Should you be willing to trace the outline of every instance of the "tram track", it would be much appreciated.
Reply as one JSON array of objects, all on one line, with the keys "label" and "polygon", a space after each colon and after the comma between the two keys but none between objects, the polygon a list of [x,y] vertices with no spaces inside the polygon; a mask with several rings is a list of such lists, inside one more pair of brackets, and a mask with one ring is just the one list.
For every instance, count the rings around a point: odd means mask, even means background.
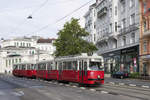
[{"label": "tram track", "polygon": [[105,84],[104,86],[103,84],[103,86],[99,88],[95,88],[97,92],[98,91],[106,91],[110,94],[115,95],[122,95],[132,97],[139,99],[146,100],[150,100],[150,89],[146,89],[134,87],[125,86],[121,86],[117,85],[119,86]]},{"label": "tram track", "polygon": [[[126,96],[139,99],[142,100],[150,100],[150,89],[146,88],[134,87],[122,85],[115,85],[109,84],[105,84],[99,87],[84,87],[84,89],[91,91],[94,93],[94,92],[98,92],[99,94],[99,92],[103,94],[103,93],[107,93],[113,95],[119,95]],[[30,83],[29,85],[28,81],[32,83],[33,86],[30,87],[37,86],[37,85],[40,86],[45,86],[49,87],[50,83],[51,85],[54,84],[54,86],[57,85],[68,87],[80,88],[83,89],[76,84],[74,83],[67,85],[69,84],[59,83],[60,82],[56,83],[56,81],[50,81],[31,79],[24,78],[24,79],[22,78],[12,77],[8,79],[8,77],[4,77],[8,80],[13,79],[13,82],[17,81],[17,85],[18,83],[18,82],[23,85],[22,83],[26,84],[26,86],[30,86]],[[35,85],[36,81],[39,81],[38,84]],[[39,83],[40,81],[40,85]]]}]

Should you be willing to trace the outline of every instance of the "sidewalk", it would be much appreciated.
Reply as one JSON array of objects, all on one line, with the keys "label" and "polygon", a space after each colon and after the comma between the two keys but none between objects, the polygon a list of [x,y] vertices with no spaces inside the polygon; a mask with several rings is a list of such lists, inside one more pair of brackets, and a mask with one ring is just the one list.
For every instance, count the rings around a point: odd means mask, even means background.
[{"label": "sidewalk", "polygon": [[150,88],[150,80],[146,80],[134,79],[126,78],[128,79],[124,79],[110,78],[105,78],[105,83],[115,84],[122,85],[134,86],[146,88]]}]

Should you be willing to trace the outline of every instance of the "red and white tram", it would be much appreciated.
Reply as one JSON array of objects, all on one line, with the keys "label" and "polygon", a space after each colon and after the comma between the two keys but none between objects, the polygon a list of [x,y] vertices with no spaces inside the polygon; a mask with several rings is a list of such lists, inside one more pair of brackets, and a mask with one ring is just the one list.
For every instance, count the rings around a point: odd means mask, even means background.
[{"label": "red and white tram", "polygon": [[14,64],[13,73],[14,76],[24,77],[35,78],[36,76],[36,64],[32,63],[21,63],[19,64]]},{"label": "red and white tram", "polygon": [[103,59],[102,57],[95,54],[91,55],[93,56],[88,56],[87,54],[84,54],[76,56],[58,57],[53,60],[49,61],[42,61],[35,64],[15,64],[14,67],[13,74],[16,76],[32,77],[35,76],[38,78],[40,78],[50,80],[55,80],[69,82],[75,82],[81,84],[104,84],[104,82]]},{"label": "red and white tram", "polygon": [[69,57],[63,57],[57,58],[55,59],[55,63],[57,67],[58,71],[58,80],[63,81],[76,82],[82,84],[104,84],[104,79],[103,62],[103,58],[100,56],[95,55],[95,54],[91,56],[87,56],[86,54],[82,54],[84,55]]}]

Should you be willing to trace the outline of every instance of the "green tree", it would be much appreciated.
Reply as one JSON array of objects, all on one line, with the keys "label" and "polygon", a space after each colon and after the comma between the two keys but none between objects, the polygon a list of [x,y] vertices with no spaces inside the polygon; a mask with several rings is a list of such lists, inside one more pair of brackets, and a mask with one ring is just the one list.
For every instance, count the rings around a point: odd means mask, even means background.
[{"label": "green tree", "polygon": [[72,18],[71,21],[72,22],[66,22],[64,25],[63,29],[58,32],[58,38],[54,43],[54,44],[56,47],[55,56],[63,56],[74,55],[83,53],[87,53],[92,52],[98,49],[96,47],[95,45],[84,40],[83,41],[83,37],[85,37],[89,35],[89,33],[85,31],[85,29],[80,26],[78,21],[80,20]]}]

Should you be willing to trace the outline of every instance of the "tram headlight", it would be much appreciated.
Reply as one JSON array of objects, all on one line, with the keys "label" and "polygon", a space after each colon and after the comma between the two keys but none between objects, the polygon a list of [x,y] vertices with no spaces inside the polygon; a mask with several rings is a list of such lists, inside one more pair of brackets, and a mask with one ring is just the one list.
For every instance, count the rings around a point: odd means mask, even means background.
[{"label": "tram headlight", "polygon": [[96,76],[99,78],[100,78],[100,75]]}]

